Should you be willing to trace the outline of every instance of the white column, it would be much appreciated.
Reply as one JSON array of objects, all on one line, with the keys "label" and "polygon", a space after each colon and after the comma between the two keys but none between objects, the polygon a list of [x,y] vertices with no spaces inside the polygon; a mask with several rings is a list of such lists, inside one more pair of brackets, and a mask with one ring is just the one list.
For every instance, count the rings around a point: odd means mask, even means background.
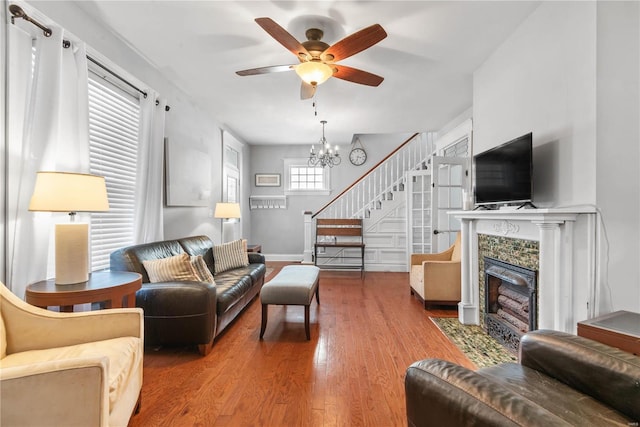
[{"label": "white column", "polygon": [[474,221],[467,219],[461,219],[461,300],[458,305],[459,321],[463,324],[479,324],[478,288],[477,279],[477,241]]},{"label": "white column", "polygon": [[303,255],[302,264],[313,264],[312,253],[313,255],[312,226],[312,212],[308,211],[303,212],[304,218],[304,248]]},{"label": "white column", "polygon": [[562,301],[560,265],[558,258],[561,252],[560,243],[560,225],[564,221],[556,222],[541,222],[531,221],[539,227],[539,260],[538,283],[538,328],[566,331],[561,321]]}]

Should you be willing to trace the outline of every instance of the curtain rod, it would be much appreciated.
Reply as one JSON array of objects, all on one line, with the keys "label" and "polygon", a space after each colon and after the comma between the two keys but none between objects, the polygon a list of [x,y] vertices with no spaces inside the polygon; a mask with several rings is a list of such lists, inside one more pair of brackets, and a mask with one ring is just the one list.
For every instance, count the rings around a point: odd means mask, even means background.
[{"label": "curtain rod", "polygon": [[9,10],[12,14],[11,21],[12,24],[15,24],[15,18],[21,18],[33,24],[42,30],[46,37],[50,37],[52,34],[52,30],[27,15],[21,7],[15,4],[9,5]]},{"label": "curtain rod", "polygon": [[96,65],[109,73],[141,94],[142,94],[144,98],[147,98],[147,93],[136,86],[107,67],[95,59],[88,55],[87,54],[87,59]]},{"label": "curtain rod", "polygon": [[[9,5],[9,10],[12,15],[11,20],[12,24],[15,24],[15,18],[21,18],[33,24],[42,30],[46,37],[50,37],[52,34],[52,30],[27,15],[21,7],[15,4]],[[87,54],[87,59],[92,62],[141,94],[147,99],[147,93],[131,83]],[[63,47],[67,48],[71,46],[69,40],[63,40]],[[165,111],[169,111],[171,106],[167,105],[165,107]],[[159,101],[156,100],[156,105],[159,105]]]},{"label": "curtain rod", "polygon": [[[87,54],[87,59],[92,62],[96,65],[109,73],[138,92],[143,95],[144,98],[147,98],[147,93],[139,88],[104,65],[95,59],[88,55]],[[165,104],[165,111],[169,112],[170,106]],[[159,105],[159,101],[156,99],[156,105]]]}]

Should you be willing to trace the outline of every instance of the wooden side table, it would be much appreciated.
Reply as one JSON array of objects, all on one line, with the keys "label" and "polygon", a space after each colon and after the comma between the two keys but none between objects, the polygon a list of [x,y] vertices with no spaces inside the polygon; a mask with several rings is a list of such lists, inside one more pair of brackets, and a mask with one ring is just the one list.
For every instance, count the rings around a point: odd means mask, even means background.
[{"label": "wooden side table", "polygon": [[262,248],[260,244],[250,244],[248,245],[247,246],[247,252],[250,253],[261,253]]},{"label": "wooden side table", "polygon": [[594,340],[602,343],[640,356],[640,313],[636,313],[627,311],[618,311],[577,323],[577,335]]},{"label": "wooden side table", "polygon": [[26,302],[45,309],[50,306],[59,306],[61,312],[73,312],[74,305],[97,302],[105,302],[105,308],[135,307],[135,292],[141,288],[142,278],[140,274],[132,272],[110,271],[99,271],[91,273],[88,282],[69,285],[55,285],[55,279],[45,280],[28,285],[26,289]]}]

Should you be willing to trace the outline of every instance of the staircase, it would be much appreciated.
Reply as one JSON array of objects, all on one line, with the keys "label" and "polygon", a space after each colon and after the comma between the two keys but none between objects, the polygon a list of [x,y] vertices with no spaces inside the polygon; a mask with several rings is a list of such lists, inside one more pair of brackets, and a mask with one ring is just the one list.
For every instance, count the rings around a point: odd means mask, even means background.
[{"label": "staircase", "polygon": [[[366,244],[365,261],[367,271],[408,271],[407,236],[407,217],[405,188],[406,184],[406,175],[407,171],[426,169],[434,148],[434,133],[417,133],[412,136],[316,213],[308,217],[309,231],[313,230],[312,220],[316,218],[363,218],[364,240]],[[309,262],[315,239],[312,232],[305,232],[305,261]],[[351,256],[344,248],[334,259],[339,260],[341,254]]]}]

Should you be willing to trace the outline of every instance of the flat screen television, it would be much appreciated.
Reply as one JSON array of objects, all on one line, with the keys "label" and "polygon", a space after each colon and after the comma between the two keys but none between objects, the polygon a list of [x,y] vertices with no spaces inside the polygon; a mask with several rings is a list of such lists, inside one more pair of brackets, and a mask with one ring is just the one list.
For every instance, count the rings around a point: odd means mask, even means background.
[{"label": "flat screen television", "polygon": [[505,204],[532,204],[533,186],[532,133],[528,133],[503,144],[474,156],[475,184],[475,205],[480,206],[487,206]]}]

